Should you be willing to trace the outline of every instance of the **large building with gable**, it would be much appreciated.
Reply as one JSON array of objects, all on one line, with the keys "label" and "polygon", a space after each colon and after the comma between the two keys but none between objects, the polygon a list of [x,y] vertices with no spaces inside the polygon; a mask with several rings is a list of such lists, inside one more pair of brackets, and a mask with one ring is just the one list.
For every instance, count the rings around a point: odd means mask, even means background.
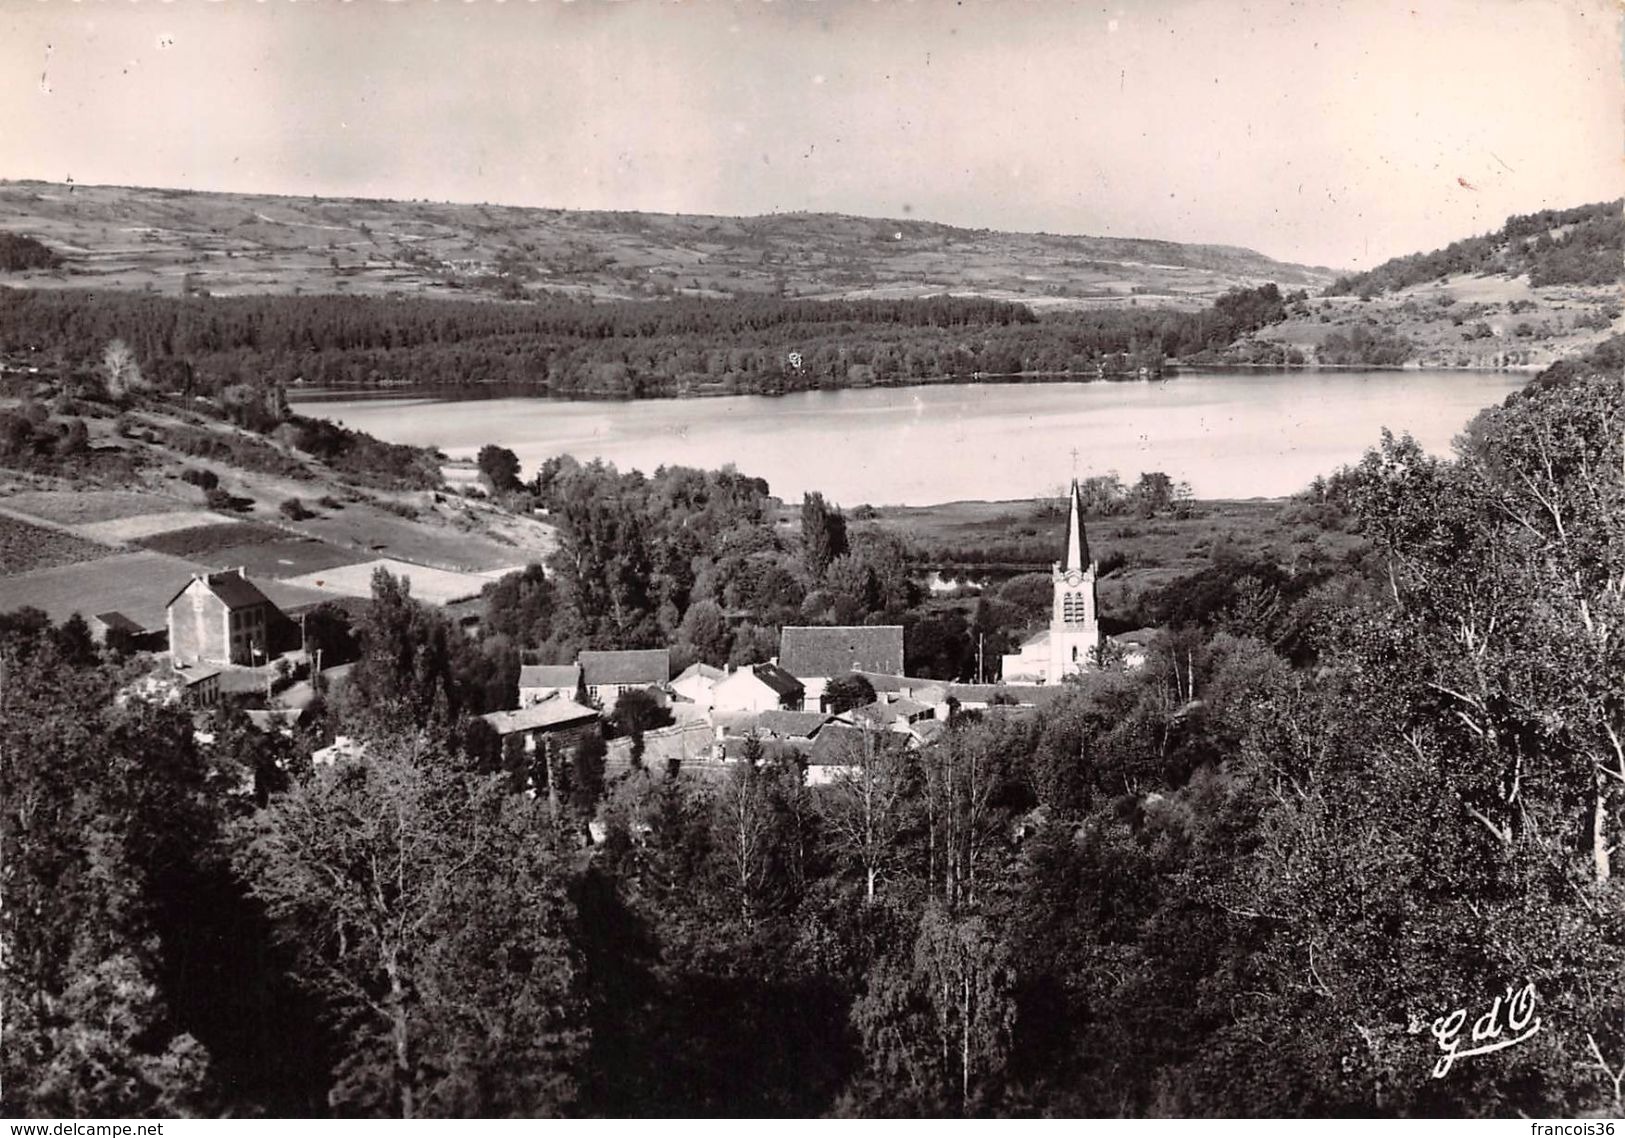
[{"label": "large building with gable", "polygon": [[280,611],[246,576],[241,568],[222,572],[195,575],[166,605],[170,655],[177,665],[198,662],[252,666],[269,663],[271,623]]},{"label": "large building with gable", "polygon": [[851,673],[878,673],[888,675],[901,675],[904,669],[904,631],[901,625],[874,626],[786,626],[781,631],[780,652],[775,664],[803,683],[804,689],[803,710],[820,711],[825,687],[830,679]]}]

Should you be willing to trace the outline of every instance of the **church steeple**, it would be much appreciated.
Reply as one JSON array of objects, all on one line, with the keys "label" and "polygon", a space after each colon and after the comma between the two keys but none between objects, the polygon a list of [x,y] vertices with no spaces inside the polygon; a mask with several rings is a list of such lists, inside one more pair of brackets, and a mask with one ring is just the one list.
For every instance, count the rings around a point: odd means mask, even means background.
[{"label": "church steeple", "polygon": [[1083,525],[1079,485],[1075,478],[1071,482],[1070,494],[1067,551],[1064,569],[1068,572],[1082,572],[1087,569],[1090,563],[1087,539]]}]

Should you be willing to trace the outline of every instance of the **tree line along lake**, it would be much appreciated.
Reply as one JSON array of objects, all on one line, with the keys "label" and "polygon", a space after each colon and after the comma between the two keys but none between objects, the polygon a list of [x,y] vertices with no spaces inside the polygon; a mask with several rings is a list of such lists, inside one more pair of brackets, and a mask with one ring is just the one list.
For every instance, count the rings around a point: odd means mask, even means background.
[{"label": "tree line along lake", "polygon": [[1082,477],[1116,471],[1129,482],[1145,471],[1164,471],[1203,498],[1279,497],[1302,490],[1313,478],[1359,459],[1385,429],[1414,435],[1428,451],[1443,455],[1472,416],[1528,382],[1527,374],[1443,370],[1190,372],[1164,381],[957,384],[806,392],[782,396],[740,396],[607,402],[518,397],[294,398],[293,408],[393,442],[439,447],[450,459],[472,458],[483,445],[496,444],[515,451],[527,476],[549,457],[604,458],[623,470],[679,465],[713,469],[729,464],[768,481],[773,492],[789,501],[815,489],[841,505],[927,505],[951,501],[1016,499],[1051,493],[1075,471]]}]

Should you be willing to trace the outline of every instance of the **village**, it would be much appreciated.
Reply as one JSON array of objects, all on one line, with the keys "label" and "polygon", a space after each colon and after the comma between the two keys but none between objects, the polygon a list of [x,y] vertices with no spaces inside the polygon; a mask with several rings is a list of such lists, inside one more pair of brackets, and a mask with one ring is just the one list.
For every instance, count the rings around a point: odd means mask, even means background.
[{"label": "village", "polygon": [[[741,759],[768,756],[797,762],[811,787],[850,776],[868,747],[929,748],[958,712],[1021,714],[1043,706],[1066,690],[1066,680],[1107,666],[1138,668],[1154,631],[1101,637],[1096,590],[1098,563],[1091,560],[1076,481],[1071,488],[1066,553],[1052,568],[1054,602],[1051,622],[1003,659],[1000,683],[966,683],[907,675],[904,625],[784,626],[774,655],[762,662],[718,667],[699,661],[673,673],[672,648],[582,650],[571,664],[522,664],[515,706],[480,715],[506,752],[529,756],[534,779],[545,780],[551,765],[535,756],[566,757],[590,742],[605,744],[607,774],[623,774],[639,766],[662,772],[720,773]],[[307,633],[308,599],[283,609],[242,566],[194,574],[166,601],[162,631],[150,631],[119,611],[98,612],[86,621],[93,640],[142,652],[151,669],[123,689],[118,698],[182,704],[205,716],[224,702],[239,704],[257,729],[291,736],[319,696],[337,694],[355,664],[324,660]],[[368,742],[340,730],[311,756],[316,767],[366,758]],[[632,731],[615,729],[617,707],[634,700],[644,709]]]}]

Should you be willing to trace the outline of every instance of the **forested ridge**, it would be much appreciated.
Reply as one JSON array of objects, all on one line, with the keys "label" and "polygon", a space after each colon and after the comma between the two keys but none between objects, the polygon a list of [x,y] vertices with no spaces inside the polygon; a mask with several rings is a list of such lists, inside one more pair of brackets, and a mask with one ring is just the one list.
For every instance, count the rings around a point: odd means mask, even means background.
[{"label": "forested ridge", "polygon": [[[734,471],[633,474],[557,461],[526,479],[497,453],[482,456],[494,491],[556,502],[564,546],[553,560],[497,585],[488,630],[475,642],[384,574],[354,630],[360,653],[351,681],[293,738],[258,733],[228,710],[200,738],[181,712],[113,698],[136,665],[91,645],[85,625],[20,613],[0,619],[0,839],[4,844],[4,1111],[9,1115],[202,1115],[1602,1116],[1625,1110],[1625,925],[1619,860],[1625,796],[1625,405],[1602,353],[1552,371],[1474,421],[1452,461],[1391,437],[1302,495],[1303,515],[1359,533],[1363,551],[1300,582],[1295,567],[1224,559],[1158,610],[1166,629],[1139,671],[1107,668],[1038,709],[959,710],[929,748],[853,745],[848,778],[810,789],[793,754],[753,746],[717,780],[672,767],[606,777],[601,752],[533,766],[501,750],[470,716],[501,699],[520,650],[658,642],[669,635],[696,659],[748,658],[763,646],[720,618],[736,602],[861,623],[914,600],[894,542],[811,495],[795,540],[771,524],[761,483]],[[308,756],[337,730],[367,741],[367,756],[316,771]],[[1471,1055],[1473,1025],[1499,1001],[1500,1037],[1539,1028],[1494,1054]]]},{"label": "forested ridge", "polygon": [[1456,274],[1479,273],[1527,274],[1534,287],[1563,284],[1598,285],[1616,283],[1621,275],[1621,250],[1625,245],[1625,202],[1617,200],[1561,210],[1547,210],[1510,217],[1499,231],[1454,242],[1442,249],[1395,258],[1365,273],[1340,278],[1326,290],[1328,295],[1370,294],[1401,289]]},{"label": "forested ridge", "polygon": [[1028,373],[1131,374],[1141,367],[1161,369],[1164,359],[1223,349],[1235,339],[1285,317],[1283,296],[1274,284],[1230,291],[1201,313],[1139,307],[1036,315],[1024,305],[973,298],[945,297],[894,301],[694,300],[592,304],[558,298],[519,303],[337,297],[173,298],[144,293],[0,290],[0,351],[17,360],[42,359],[65,372],[89,366],[113,339],[128,344],[145,374],[164,389],[206,393],[239,384],[334,387],[510,385],[570,397],[624,398],[707,393],[762,393]]}]

